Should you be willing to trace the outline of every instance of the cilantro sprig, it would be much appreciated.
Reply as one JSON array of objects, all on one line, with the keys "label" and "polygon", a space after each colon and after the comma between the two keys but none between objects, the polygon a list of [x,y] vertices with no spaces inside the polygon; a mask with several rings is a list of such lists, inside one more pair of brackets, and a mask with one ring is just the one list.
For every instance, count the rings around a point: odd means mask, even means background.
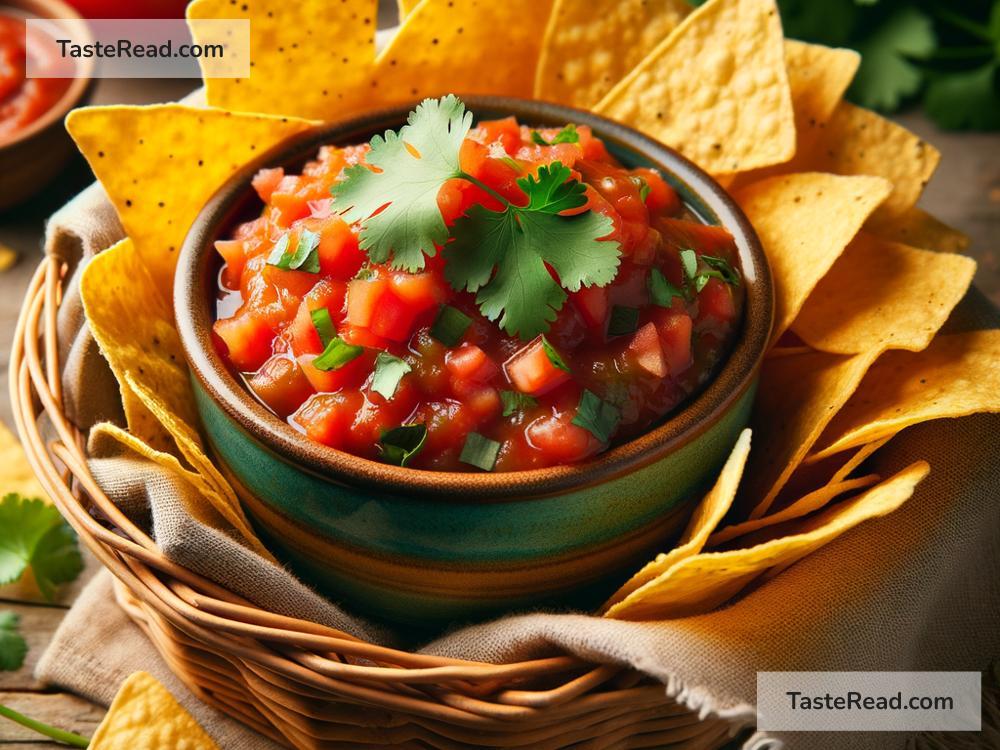
[{"label": "cilantro sprig", "polygon": [[25,499],[11,492],[0,501],[0,586],[16,581],[30,569],[39,590],[48,601],[54,599],[56,586],[74,580],[82,570],[83,564],[74,533],[55,508],[39,499]]},{"label": "cilantro sprig", "polygon": [[[546,331],[567,299],[567,293],[592,285],[602,286],[614,280],[620,261],[621,244],[605,239],[612,232],[611,218],[588,210],[568,217],[563,213],[586,205],[585,185],[572,177],[571,169],[557,161],[516,181],[525,196],[525,205],[515,204],[460,168],[459,149],[472,124],[472,115],[457,97],[450,95],[437,100],[427,99],[412,112],[399,132],[389,131],[372,139],[365,164],[346,169],[344,180],[333,188],[334,208],[349,222],[361,222],[360,245],[373,263],[389,262],[392,268],[418,272],[441,246],[446,257],[445,276],[454,289],[474,293],[482,315],[498,323],[507,333],[529,340]],[[490,194],[502,208],[496,211],[477,203],[448,230],[437,204],[438,192],[445,181],[463,179]],[[563,142],[577,135],[575,129],[562,129]]]}]

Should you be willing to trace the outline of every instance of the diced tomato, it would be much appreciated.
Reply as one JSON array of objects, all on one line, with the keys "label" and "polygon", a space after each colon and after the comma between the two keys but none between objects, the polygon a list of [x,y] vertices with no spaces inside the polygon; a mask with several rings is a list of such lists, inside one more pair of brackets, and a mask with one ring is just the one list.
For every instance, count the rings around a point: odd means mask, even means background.
[{"label": "diced tomato", "polygon": [[287,333],[290,337],[292,352],[297,356],[310,353],[317,354],[323,351],[323,345],[320,336],[313,323],[310,308],[307,300],[303,300],[295,317],[289,327]]},{"label": "diced tomato", "polygon": [[529,395],[537,396],[547,392],[570,379],[570,373],[556,366],[551,360],[545,350],[542,337],[540,336],[516,353],[505,363],[504,368],[509,379],[518,390]]},{"label": "diced tomato", "polygon": [[333,392],[344,388],[359,387],[366,379],[371,369],[374,356],[367,352],[334,370],[322,370],[314,366],[313,362],[318,355],[312,354],[298,356],[297,361],[305,376],[316,391],[321,392]]},{"label": "diced tomato", "polygon": [[691,345],[692,323],[691,317],[684,313],[677,313],[671,309],[659,308],[654,313],[654,318],[661,342],[663,354],[671,375],[675,376],[687,369],[693,363]]},{"label": "diced tomato", "polygon": [[719,279],[711,278],[698,295],[699,313],[699,319],[710,317],[723,324],[727,324],[733,321],[736,315],[736,309],[731,288]]},{"label": "diced tomato", "polygon": [[674,215],[680,212],[681,206],[680,198],[675,190],[668,184],[657,170],[646,168],[638,168],[631,171],[637,176],[641,178],[649,188],[645,201],[646,205],[650,212]]},{"label": "diced tomato", "polygon": [[570,298],[581,314],[585,323],[590,327],[603,331],[607,323],[610,306],[608,294],[609,290],[608,286],[589,286],[583,287],[577,292],[570,294]]},{"label": "diced tomato", "polygon": [[332,210],[332,197],[306,201],[310,211],[310,217],[317,219],[326,219],[330,217]]},{"label": "diced tomato", "polygon": [[259,170],[252,180],[252,186],[262,201],[268,204],[273,193],[284,177],[284,171],[282,167],[267,169],[267,168]]},{"label": "diced tomato", "polygon": [[342,340],[349,344],[363,346],[370,348],[383,350],[388,348],[390,342],[384,338],[375,334],[366,328],[348,325],[339,328],[338,334]]},{"label": "diced tomato", "polygon": [[459,348],[449,351],[445,358],[446,366],[454,376],[461,379],[483,383],[488,381],[499,373],[499,369],[492,359],[480,348],[472,344],[463,344]]},{"label": "diced tomato", "polygon": [[334,324],[338,327],[343,320],[345,312],[345,300],[348,286],[345,282],[333,279],[323,279],[316,284],[304,298],[310,310],[315,310],[324,306],[328,311]]},{"label": "diced tomato", "polygon": [[415,274],[407,273],[394,273],[389,280],[390,286],[394,294],[405,303],[413,308],[416,314],[432,309],[436,309],[446,300],[448,293],[443,281],[438,275],[429,272]]},{"label": "diced tomato", "polygon": [[440,189],[437,198],[438,207],[446,224],[450,227],[465,211],[463,188],[463,181],[456,179],[445,181]]},{"label": "diced tomato", "polygon": [[597,453],[604,447],[588,429],[572,424],[573,413],[562,413],[556,416],[546,416],[538,418],[527,427],[527,437],[532,445],[545,453],[552,459],[560,463],[577,462]]},{"label": "diced tomato", "polygon": [[370,327],[374,313],[388,287],[387,281],[383,279],[356,279],[348,282],[347,297],[347,321],[351,326]]},{"label": "diced tomato", "polygon": [[317,250],[321,273],[332,278],[346,281],[353,278],[365,261],[365,254],[359,249],[357,236],[345,222],[337,216],[324,222],[320,231],[320,240]]},{"label": "diced tomato", "polygon": [[266,282],[286,291],[292,295],[300,299],[311,290],[318,280],[318,275],[300,270],[285,270],[273,265],[267,264],[260,272]]},{"label": "diced tomato", "polygon": [[309,353],[320,353],[324,348],[312,318],[312,312],[325,307],[329,314],[334,328],[339,327],[342,321],[346,286],[345,282],[325,279],[315,285],[302,301],[295,317],[288,329],[292,350],[296,356]]},{"label": "diced tomato", "polygon": [[521,145],[521,129],[515,118],[511,116],[503,119],[482,121],[478,127],[485,132],[485,143],[489,144],[498,141],[502,144],[505,151],[509,154],[514,154]]},{"label": "diced tomato", "polygon": [[285,417],[297,410],[302,403],[314,393],[313,388],[296,362],[283,355],[275,355],[269,359],[252,375],[247,380],[248,384],[257,396],[273,411],[281,417]]},{"label": "diced tomato", "polygon": [[365,402],[364,395],[354,389],[331,394],[322,393],[312,396],[290,419],[302,427],[308,437],[330,447],[339,448],[344,446],[357,413]]},{"label": "diced tomato", "polygon": [[483,421],[494,418],[500,414],[502,403],[498,391],[490,385],[484,385],[481,381],[452,379],[452,390],[470,410],[478,420]]},{"label": "diced tomato", "polygon": [[239,289],[240,280],[246,260],[244,248],[245,243],[241,240],[217,240],[214,244],[216,250],[222,256],[225,263],[222,279],[223,284],[230,289]]},{"label": "diced tomato", "polygon": [[295,221],[309,215],[308,198],[299,191],[299,178],[291,176],[284,176],[274,188],[269,201],[277,214],[275,218],[278,224],[282,226],[289,226]]},{"label": "diced tomato", "polygon": [[724,251],[733,246],[733,239],[731,234],[724,228],[681,219],[663,218],[657,225],[665,241],[677,249],[690,248],[696,248],[700,254],[718,255],[720,251]]},{"label": "diced tomato", "polygon": [[658,332],[654,323],[650,322],[640,328],[635,334],[629,345],[629,350],[635,355],[637,364],[651,374],[657,377],[665,377],[668,372],[668,366],[664,356]]},{"label": "diced tomato", "polygon": [[265,319],[250,310],[242,309],[233,317],[217,320],[213,326],[213,330],[225,343],[229,360],[241,372],[255,372],[272,354],[272,342],[275,336],[275,332]]},{"label": "diced tomato", "polygon": [[408,340],[412,334],[416,315],[416,311],[394,293],[386,290],[380,297],[372,313],[369,327],[374,334],[393,341],[402,342]]}]

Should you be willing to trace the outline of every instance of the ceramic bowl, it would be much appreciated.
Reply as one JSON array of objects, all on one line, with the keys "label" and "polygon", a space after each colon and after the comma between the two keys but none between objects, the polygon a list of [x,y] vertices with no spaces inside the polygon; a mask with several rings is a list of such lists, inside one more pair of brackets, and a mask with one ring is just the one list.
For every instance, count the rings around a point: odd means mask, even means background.
[{"label": "ceramic bowl", "polygon": [[[41,190],[59,171],[75,151],[69,136],[63,125],[63,118],[73,108],[87,103],[92,89],[93,58],[82,58],[75,61],[77,67],[76,76],[61,98],[40,117],[8,140],[0,139],[0,211],[27,199]],[[54,25],[67,27],[74,39],[86,43],[92,38],[86,23],[74,9],[59,0],[0,0],[0,13],[30,18],[59,19],[51,21]]]},{"label": "ceramic bowl", "polygon": [[717,183],[681,155],[629,128],[582,111],[535,101],[465,96],[469,109],[482,119],[515,115],[522,122],[537,125],[588,124],[626,166],[651,166],[659,169],[693,210],[710,223],[723,225],[734,235],[746,283],[745,317],[732,351],[709,385],[666,421],[644,435],[582,464],[508,473],[454,473],[413,470],[370,461],[310,441],[258,403],[228,369],[212,345],[211,330],[220,261],[212,244],[240,221],[258,215],[261,207],[249,180],[262,167],[298,168],[324,144],[355,144],[404,123],[409,107],[377,112],[301,134],[238,172],[206,205],[186,237],[175,282],[176,313],[204,432],[267,544],[305,580],[358,612],[412,624],[475,618],[530,607],[594,607],[653,553],[667,549],[689,517],[691,502],[711,483],[749,417],[759,368],[771,327],[773,303],[771,276],[758,239],[741,211]]}]

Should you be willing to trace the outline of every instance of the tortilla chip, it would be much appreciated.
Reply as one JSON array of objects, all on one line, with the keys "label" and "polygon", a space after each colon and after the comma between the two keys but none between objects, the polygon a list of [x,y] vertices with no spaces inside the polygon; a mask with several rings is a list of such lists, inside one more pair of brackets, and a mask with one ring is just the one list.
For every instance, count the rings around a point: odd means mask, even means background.
[{"label": "tortilla chip", "polygon": [[9,493],[16,493],[25,498],[39,498],[48,501],[48,497],[38,480],[28,461],[23,448],[17,436],[0,423],[0,488],[0,497]]},{"label": "tortilla chip", "polygon": [[891,184],[878,177],[856,176],[848,177],[818,173],[801,173],[768,178],[739,190],[735,196],[759,236],[770,265],[775,287],[775,320],[771,341],[776,341],[791,324],[816,285],[832,266],[872,213],[891,191]]},{"label": "tortilla chip", "polygon": [[845,175],[871,175],[884,177],[892,183],[893,191],[872,217],[869,227],[874,230],[890,223],[913,207],[936,168],[941,156],[938,150],[901,126],[875,113],[844,101],[838,106],[819,139],[809,151],[797,156],[790,167],[798,171],[819,171]]},{"label": "tortilla chip", "polygon": [[[253,550],[268,559],[273,560],[272,554],[266,550],[247,521],[241,506],[231,497],[226,496],[199,471],[192,471],[181,463],[176,456],[154,449],[133,435],[110,423],[99,423],[92,428],[89,438],[92,446],[103,441],[112,441],[120,446],[154,462],[164,470],[179,477],[192,486],[196,492],[206,503],[186,506],[186,511],[198,522],[216,528],[229,527],[239,533]],[[109,452],[107,448],[95,447],[95,452],[105,454]]]},{"label": "tortilla chip", "polygon": [[451,93],[530,97],[533,89],[536,68],[541,46],[541,31],[547,24],[553,0],[509,0],[505,2],[455,2],[451,0],[421,0],[377,58],[372,79],[371,96],[385,102],[410,102],[433,96]]},{"label": "tortilla chip", "polygon": [[879,352],[868,352],[852,356],[842,356],[818,352],[764,361],[752,421],[755,437],[754,455],[738,503],[743,509],[752,508],[749,518],[757,519],[766,513],[780,490],[820,436],[824,428],[855,391]]},{"label": "tortilla chip", "polygon": [[399,19],[401,23],[413,10],[419,4],[420,0],[397,0]]},{"label": "tortilla chip", "polygon": [[[829,483],[793,501],[778,511],[757,519],[750,520],[723,528],[710,536],[705,546],[710,549],[718,548],[737,538],[776,524],[802,517],[819,510],[837,497],[848,492],[872,486],[878,482],[880,478],[876,473],[848,480]],[[738,546],[748,546],[741,541]]]},{"label": "tortilla chip", "polygon": [[126,238],[90,260],[81,278],[80,291],[85,313],[92,332],[120,387],[126,420],[130,431],[156,450],[170,452],[176,449],[172,437],[127,384],[126,377],[130,373],[158,394],[182,420],[194,425],[197,418],[183,353],[170,306],[131,240]]},{"label": "tortilla chip", "polygon": [[194,40],[206,44],[216,40],[202,38],[202,26],[192,22],[203,19],[248,19],[250,23],[250,47],[253,52],[249,78],[205,78],[207,105],[239,112],[265,113],[321,120],[339,119],[362,108],[369,98],[371,74],[375,56],[375,34],[378,6],[377,0],[242,0],[238,3],[227,0],[195,0],[186,8]]},{"label": "tortilla chip", "polygon": [[[825,125],[842,99],[855,74],[860,62],[860,55],[853,50],[806,43],[798,40],[785,39],[785,59],[795,121],[796,139],[796,154],[808,153],[822,132]],[[787,163],[741,173],[729,185],[733,190],[771,176],[802,170],[793,168]]]},{"label": "tortilla chip", "polygon": [[598,104],[595,111],[632,126],[680,151],[710,173],[720,174],[747,170],[787,161],[795,152],[795,125],[788,79],[786,73],[781,25],[774,0],[710,0],[692,13]]},{"label": "tortilla chip", "polygon": [[1000,329],[939,336],[922,352],[890,351],[872,367],[853,396],[828,425],[817,443],[819,448],[811,459],[815,460],[895,434],[908,426],[935,419],[960,417],[979,412],[1000,412]]},{"label": "tortilla chip", "polygon": [[284,139],[309,128],[314,124],[303,120],[261,115],[236,114],[218,109],[204,109],[174,105],[89,107],[70,112],[65,125],[110,197],[125,230],[167,301],[172,301],[172,281],[177,255],[189,228],[208,200],[236,170]]},{"label": "tortilla chip", "polygon": [[662,553],[640,570],[613,595],[604,606],[606,616],[614,617],[617,609],[632,592],[663,574],[679,561],[700,552],[709,536],[728,511],[736,494],[750,450],[751,431],[747,429],[742,432],[718,477],[714,486],[698,505],[677,545],[667,553]]},{"label": "tortilla chip", "polygon": [[968,248],[970,242],[969,237],[960,231],[949,226],[924,210],[914,206],[890,221],[885,221],[875,227],[878,235],[886,239],[903,243],[914,247],[941,252],[961,253]]},{"label": "tortilla chip", "polygon": [[113,701],[108,712],[91,739],[90,750],[161,750],[165,748],[184,748],[188,750],[220,750],[217,746],[191,715],[179,704],[162,684],[146,672],[135,672],[123,683]]},{"label": "tortilla chip", "polygon": [[693,8],[686,0],[594,0],[585,3],[578,0],[556,0],[544,39],[534,86],[534,97],[583,108],[592,108],[630,71],[671,32]]},{"label": "tortilla chip", "polygon": [[889,479],[858,496],[811,517],[768,529],[770,538],[753,547],[722,552],[702,553],[680,561],[668,571],[631,594],[618,608],[615,618],[635,621],[679,618],[705,613],[728,601],[756,580],[776,568],[784,569],[823,546],[863,521],[890,513],[902,505],[929,471],[927,462],[918,461]]},{"label": "tortilla chip", "polygon": [[793,331],[815,349],[834,353],[849,354],[874,349],[902,349],[917,351],[925,349],[969,288],[977,265],[972,259],[961,255],[923,250],[884,240],[863,232],[854,240],[825,276],[821,279],[792,324]]}]

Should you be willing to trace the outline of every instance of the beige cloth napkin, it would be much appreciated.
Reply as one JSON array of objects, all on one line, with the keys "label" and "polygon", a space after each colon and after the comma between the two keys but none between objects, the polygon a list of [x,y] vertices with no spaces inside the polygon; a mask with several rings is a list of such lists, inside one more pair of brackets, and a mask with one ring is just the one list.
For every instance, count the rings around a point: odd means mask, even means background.
[{"label": "beige cloth napkin", "polygon": [[[595,661],[627,664],[662,681],[668,694],[705,716],[722,716],[737,733],[754,724],[755,674],[757,670],[983,670],[1000,652],[1000,460],[1000,415],[982,415],[910,428],[873,457],[874,469],[887,476],[921,457],[931,461],[932,473],[899,512],[861,525],[724,609],[705,615],[666,622],[630,623],[576,614],[526,614],[457,630],[423,646],[424,652],[501,662],[567,651]],[[93,440],[91,468],[104,489],[136,520],[149,525],[167,556],[273,610],[307,616],[386,643],[394,643],[394,634],[366,623],[307,589],[283,569],[261,559],[227,535],[176,515],[184,488],[166,481],[155,465]],[[272,746],[199,702],[169,674],[156,653],[113,602],[107,573],[96,578],[72,609],[38,665],[40,679],[106,703],[124,677],[139,668],[161,677],[225,750]],[[65,342],[67,410],[83,429],[102,419],[120,419],[116,384],[84,326],[72,285],[60,319]],[[121,230],[100,188],[93,185],[52,218],[48,231],[48,250],[79,264],[120,236]],[[794,748],[855,750],[906,747],[907,735],[845,733],[756,735],[743,745],[750,750]],[[974,290],[949,323],[949,331],[999,326],[1000,315]]]}]

